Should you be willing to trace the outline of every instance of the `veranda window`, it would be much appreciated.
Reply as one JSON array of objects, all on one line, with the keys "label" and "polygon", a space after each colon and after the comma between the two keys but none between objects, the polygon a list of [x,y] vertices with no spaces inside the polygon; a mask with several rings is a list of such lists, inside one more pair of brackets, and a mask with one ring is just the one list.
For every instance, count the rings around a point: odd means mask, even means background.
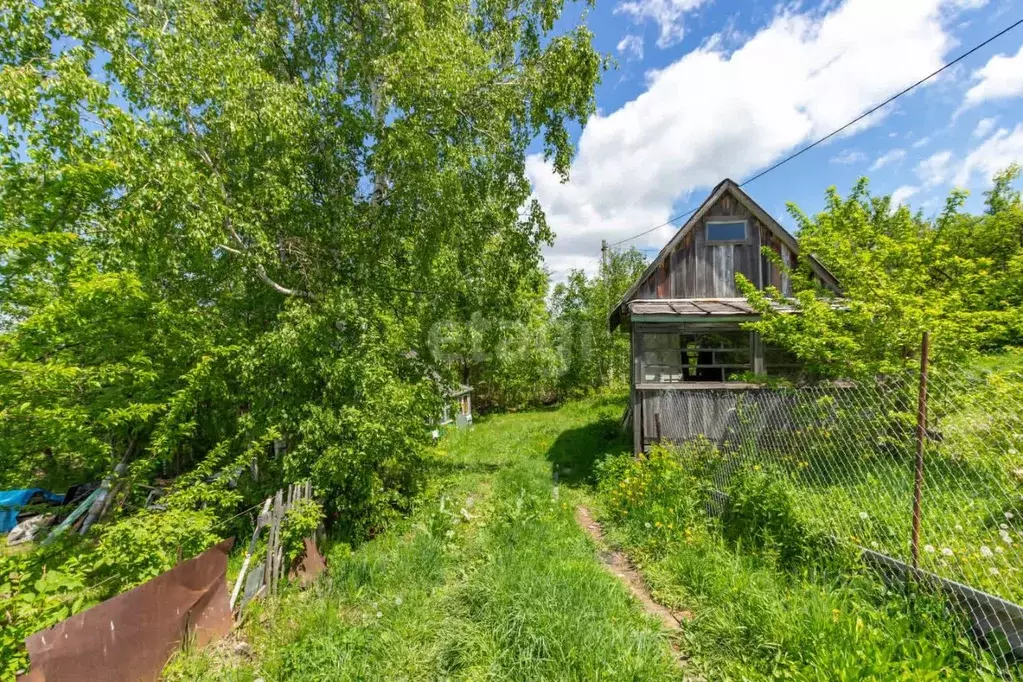
[{"label": "veranda window", "polygon": [[723,382],[737,374],[752,371],[752,361],[750,343],[750,333],[737,330],[689,329],[681,331],[663,332],[648,331],[641,334],[642,351],[640,359],[640,383],[678,383],[699,381],[708,382]]}]

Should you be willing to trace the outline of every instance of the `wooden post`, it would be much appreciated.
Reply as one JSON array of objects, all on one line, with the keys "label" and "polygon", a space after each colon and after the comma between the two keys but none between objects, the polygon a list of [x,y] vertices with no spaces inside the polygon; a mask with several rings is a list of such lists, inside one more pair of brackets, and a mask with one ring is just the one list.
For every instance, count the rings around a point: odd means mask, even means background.
[{"label": "wooden post", "polygon": [[643,451],[642,441],[643,437],[642,402],[642,397],[637,385],[640,379],[640,356],[642,349],[641,339],[633,326],[630,335],[630,348],[632,367],[630,385],[631,389],[630,393],[633,417],[633,441],[634,455],[639,455]]},{"label": "wooden post", "polygon": [[750,342],[752,365],[754,374],[761,377],[767,373],[765,361],[764,344],[761,336],[759,332],[750,332]]},{"label": "wooden post", "polygon": [[656,434],[655,432],[657,444],[660,444],[662,440],[661,421],[659,412],[654,414]]},{"label": "wooden post", "polygon": [[269,497],[265,500],[262,510],[257,519],[250,543],[244,560],[229,602],[229,607],[232,611],[240,593],[259,535],[265,521],[271,502],[271,498]]},{"label": "wooden post", "polygon": [[277,575],[279,567],[280,528],[284,505],[283,490],[278,490],[275,495],[271,520],[270,539],[267,546],[266,569],[266,583],[270,594],[276,594],[278,584]]},{"label": "wooden post", "polygon": [[911,545],[914,576],[919,567],[919,547],[921,520],[922,489],[924,480],[924,455],[927,421],[927,395],[929,348],[929,332],[925,331],[922,337],[920,375],[918,395],[917,423],[916,434],[916,452]]}]

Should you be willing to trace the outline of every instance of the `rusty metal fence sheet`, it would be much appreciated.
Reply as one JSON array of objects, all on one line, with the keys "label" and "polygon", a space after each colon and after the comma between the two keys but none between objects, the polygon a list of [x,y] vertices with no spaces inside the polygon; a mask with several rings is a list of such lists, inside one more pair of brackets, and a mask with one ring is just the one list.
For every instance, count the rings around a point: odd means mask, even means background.
[{"label": "rusty metal fence sheet", "polygon": [[227,558],[234,539],[228,539],[146,583],[65,620],[53,627],[26,638],[31,664],[30,672],[18,678],[20,682],[35,682],[73,680],[137,681],[158,679],[165,664],[187,636],[192,635],[199,646],[228,634],[233,624],[226,579]]}]

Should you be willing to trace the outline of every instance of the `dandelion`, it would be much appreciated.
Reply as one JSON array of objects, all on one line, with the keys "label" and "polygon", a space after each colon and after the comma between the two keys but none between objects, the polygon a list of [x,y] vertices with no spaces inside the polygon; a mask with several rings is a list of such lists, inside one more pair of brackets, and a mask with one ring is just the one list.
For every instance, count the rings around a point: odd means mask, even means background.
[{"label": "dandelion", "polygon": [[944,547],[941,551],[942,555],[947,557],[951,557],[954,553],[952,549],[948,547]]},{"label": "dandelion", "polygon": [[378,619],[382,617],[382,615],[383,615],[381,611],[377,611],[376,614],[376,616]]},{"label": "dandelion", "polygon": [[990,567],[989,570],[990,575],[994,576],[998,576],[1000,573],[999,569],[995,567]]},{"label": "dandelion", "polygon": [[396,596],[394,601],[396,606],[400,606],[403,602],[402,598],[400,596]]},{"label": "dandelion", "polygon": [[645,522],[645,528],[650,529],[651,527],[651,523],[649,522]]},{"label": "dandelion", "polygon": [[926,544],[924,547],[925,552],[932,553],[936,551],[934,546],[930,544]]},{"label": "dandelion", "polygon": [[990,558],[993,554],[991,549],[988,546],[984,545],[980,547],[980,555],[986,558]]},{"label": "dandelion", "polygon": [[868,513],[865,511],[860,511],[859,514],[859,518],[863,520],[867,520],[869,517]]}]

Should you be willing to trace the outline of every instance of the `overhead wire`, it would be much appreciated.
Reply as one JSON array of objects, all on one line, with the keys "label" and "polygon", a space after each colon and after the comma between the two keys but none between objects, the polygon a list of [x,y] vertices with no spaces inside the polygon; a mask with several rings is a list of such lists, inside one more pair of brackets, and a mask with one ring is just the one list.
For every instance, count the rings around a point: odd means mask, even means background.
[{"label": "overhead wire", "polygon": [[[1022,24],[1023,19],[1020,19],[984,40],[949,62],[851,120],[845,124],[740,183],[738,187],[744,187],[823,143],[863,120],[953,66]],[[671,224],[680,219],[688,217],[698,210],[698,206],[675,216],[660,224],[629,237],[609,244],[612,247],[631,241]]]}]

